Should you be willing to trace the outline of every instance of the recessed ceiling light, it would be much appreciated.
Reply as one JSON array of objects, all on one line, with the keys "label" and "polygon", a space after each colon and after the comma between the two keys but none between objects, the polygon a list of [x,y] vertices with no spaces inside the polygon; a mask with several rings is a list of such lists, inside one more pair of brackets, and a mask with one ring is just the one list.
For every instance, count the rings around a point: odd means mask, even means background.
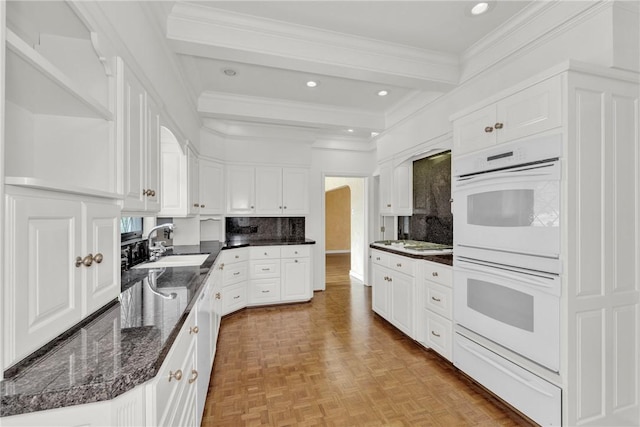
[{"label": "recessed ceiling light", "polygon": [[228,76],[232,77],[237,75],[237,73],[234,69],[228,68],[226,68],[222,70],[225,75]]},{"label": "recessed ceiling light", "polygon": [[306,86],[310,88],[314,88],[318,86],[318,82],[311,80],[306,82]]},{"label": "recessed ceiling light", "polygon": [[347,132],[352,133],[354,132],[354,129],[347,129]]},{"label": "recessed ceiling light", "polygon": [[379,135],[379,132],[371,132],[371,137],[375,137]]},{"label": "recessed ceiling light", "polygon": [[384,96],[388,95],[389,92],[386,90],[381,90],[377,92],[377,95],[380,96]]},{"label": "recessed ceiling light", "polygon": [[489,3],[485,2],[479,2],[471,8],[471,14],[474,15],[480,15],[488,11],[489,7]]}]

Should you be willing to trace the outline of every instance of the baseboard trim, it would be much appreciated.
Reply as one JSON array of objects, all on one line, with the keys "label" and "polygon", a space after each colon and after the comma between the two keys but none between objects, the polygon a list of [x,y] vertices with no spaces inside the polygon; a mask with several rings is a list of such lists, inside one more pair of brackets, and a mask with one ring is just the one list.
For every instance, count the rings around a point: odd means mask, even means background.
[{"label": "baseboard trim", "polygon": [[351,251],[349,250],[327,250],[326,249],[325,254],[340,254],[351,253]]},{"label": "baseboard trim", "polygon": [[362,274],[357,273],[352,270],[350,270],[349,274],[352,278],[361,282],[364,283],[364,278]]}]

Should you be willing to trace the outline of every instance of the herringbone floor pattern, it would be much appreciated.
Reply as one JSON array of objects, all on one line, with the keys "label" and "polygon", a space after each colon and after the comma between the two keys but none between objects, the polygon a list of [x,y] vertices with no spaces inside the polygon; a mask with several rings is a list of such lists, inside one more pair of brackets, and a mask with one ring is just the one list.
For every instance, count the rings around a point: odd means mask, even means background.
[{"label": "herringbone floor pattern", "polygon": [[244,310],[223,318],[215,362],[203,419],[202,426],[505,426],[530,425],[527,421],[471,382],[443,359],[409,339],[371,311],[371,289],[360,284],[351,284],[348,275],[348,255],[327,255],[327,291],[315,293],[311,303]]}]

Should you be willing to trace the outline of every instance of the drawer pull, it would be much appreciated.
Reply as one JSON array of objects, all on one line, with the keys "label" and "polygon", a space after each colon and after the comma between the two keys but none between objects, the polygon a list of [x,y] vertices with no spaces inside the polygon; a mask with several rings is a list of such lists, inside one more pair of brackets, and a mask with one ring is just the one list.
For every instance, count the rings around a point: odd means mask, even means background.
[{"label": "drawer pull", "polygon": [[485,126],[484,130],[486,133],[490,133],[493,132],[494,128],[492,127],[488,127],[490,126],[486,127]]},{"label": "drawer pull", "polygon": [[263,290],[260,292],[264,293],[268,293],[271,291],[269,290]]},{"label": "drawer pull", "polygon": [[240,274],[240,272],[238,271],[236,272],[234,272],[233,275],[236,276]]},{"label": "drawer pull", "polygon": [[401,263],[397,263],[396,266],[398,267],[402,267],[402,264]]},{"label": "drawer pull", "polygon": [[270,268],[262,268],[262,271],[270,271]]},{"label": "drawer pull", "polygon": [[268,256],[268,253],[266,252],[263,253],[265,254],[263,255]]},{"label": "drawer pull", "polygon": [[181,370],[178,370],[174,372],[170,371],[168,380],[170,383],[172,379],[179,381],[182,379],[182,375],[183,375]]},{"label": "drawer pull", "polygon": [[197,326],[192,326],[194,327],[190,327],[189,334],[197,334],[199,331],[199,327]]},{"label": "drawer pull", "polygon": [[224,263],[221,263],[219,267],[220,270],[223,270],[224,268]]},{"label": "drawer pull", "polygon": [[380,257],[376,257],[376,260],[379,261],[380,261]]},{"label": "drawer pull", "polygon": [[494,128],[497,129],[502,129],[504,125],[503,123],[497,122],[499,123],[495,123]]},{"label": "drawer pull", "polygon": [[298,251],[294,251],[294,254],[298,254]]},{"label": "drawer pull", "polygon": [[438,277],[438,273],[436,272],[432,272],[432,276],[434,277]]},{"label": "drawer pull", "polygon": [[239,255],[235,255],[236,260],[237,259],[240,258]]},{"label": "drawer pull", "polygon": [[234,296],[233,299],[239,299],[240,297],[240,295],[236,295],[238,296]]},{"label": "drawer pull", "polygon": [[441,299],[437,298],[432,296],[431,298],[432,300],[437,302],[441,302]]},{"label": "drawer pull", "polygon": [[192,376],[188,381],[189,385],[190,384],[194,383],[197,379],[198,378],[198,374],[197,370],[193,369],[192,370]]},{"label": "drawer pull", "polygon": [[431,331],[431,334],[436,337],[440,338],[442,336],[434,331]]}]

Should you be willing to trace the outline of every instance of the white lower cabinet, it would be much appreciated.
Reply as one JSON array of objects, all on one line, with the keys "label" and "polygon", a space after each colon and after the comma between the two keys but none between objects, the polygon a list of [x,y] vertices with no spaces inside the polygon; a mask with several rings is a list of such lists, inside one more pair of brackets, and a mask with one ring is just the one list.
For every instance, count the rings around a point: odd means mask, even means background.
[{"label": "white lower cabinet", "polygon": [[372,249],[373,270],[372,309],[409,337],[414,338],[415,334],[414,318],[415,292],[415,271],[416,261],[409,258],[395,255]]},{"label": "white lower cabinet", "polygon": [[222,316],[243,308],[247,306],[247,289],[249,248],[238,248],[240,249],[225,250],[220,255],[220,263],[218,268],[222,271],[222,287],[221,291],[222,299]]},{"label": "white lower cabinet", "polygon": [[453,305],[452,294],[452,270],[450,266],[427,261],[422,261],[424,280],[422,280],[421,296],[418,300],[418,341],[423,345],[437,352],[448,360],[452,361],[452,343],[453,335],[452,309]]},{"label": "white lower cabinet", "polygon": [[83,198],[58,193],[7,186],[6,192],[5,245],[6,263],[4,308],[6,318],[4,333],[4,361],[8,367],[37,349],[119,295],[120,289],[119,247],[119,207],[113,202],[106,200]]},{"label": "white lower cabinet", "polygon": [[282,247],[281,272],[281,300],[284,302],[303,301],[312,299],[313,292],[311,282],[310,246],[286,246]]}]

